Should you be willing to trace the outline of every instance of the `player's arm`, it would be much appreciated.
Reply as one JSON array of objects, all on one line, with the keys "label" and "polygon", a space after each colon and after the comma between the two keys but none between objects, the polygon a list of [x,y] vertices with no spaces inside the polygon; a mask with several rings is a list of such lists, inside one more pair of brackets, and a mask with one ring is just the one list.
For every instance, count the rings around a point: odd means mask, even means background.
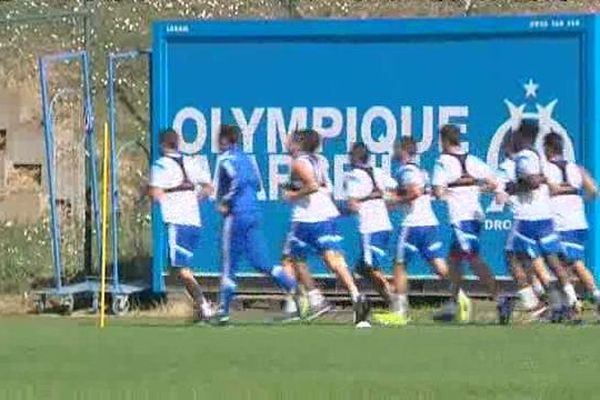
[{"label": "player's arm", "polygon": [[166,195],[163,189],[155,186],[150,186],[148,192],[152,200],[159,203],[163,201]]},{"label": "player's arm", "polygon": [[597,183],[585,168],[579,167],[581,173],[582,179],[582,185],[586,194],[586,198],[593,198],[598,196],[598,190]]},{"label": "player's arm", "polygon": [[357,193],[359,183],[358,177],[357,177],[351,173],[347,173],[344,179],[344,189],[347,205],[348,210],[352,213],[358,213],[360,206],[360,201],[359,197]]},{"label": "player's arm", "polygon": [[229,213],[230,209],[230,204],[238,189],[236,174],[232,164],[229,160],[225,160],[219,163],[218,174],[218,185],[216,198],[217,198],[219,212],[225,215]]},{"label": "player's arm", "polygon": [[480,184],[480,190],[484,192],[497,193],[497,191],[502,191],[502,188],[500,188],[500,183],[496,175],[490,167],[484,162],[478,158],[474,158],[476,161],[477,169],[476,167],[479,182]]},{"label": "player's arm", "polygon": [[291,167],[292,173],[296,175],[303,183],[303,187],[297,190],[289,189],[283,192],[284,198],[289,201],[295,201],[307,196],[318,191],[319,190],[319,186],[310,167],[304,162],[297,160],[293,160]]},{"label": "player's arm", "polygon": [[396,195],[396,201],[401,204],[409,203],[413,201],[419,197],[424,194],[424,188],[416,184],[408,184],[401,189]]},{"label": "player's arm", "polygon": [[438,160],[435,164],[433,171],[432,183],[433,191],[433,195],[438,199],[443,200],[447,193],[448,178],[445,167],[442,161]]}]

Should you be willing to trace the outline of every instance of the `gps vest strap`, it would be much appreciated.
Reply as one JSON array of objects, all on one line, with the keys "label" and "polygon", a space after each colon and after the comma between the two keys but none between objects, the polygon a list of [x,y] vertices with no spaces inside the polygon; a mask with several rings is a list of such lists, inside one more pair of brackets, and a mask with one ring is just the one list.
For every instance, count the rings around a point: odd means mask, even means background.
[{"label": "gps vest strap", "polygon": [[372,167],[361,167],[357,166],[354,168],[364,171],[369,177],[372,183],[372,190],[370,194],[365,197],[357,200],[361,202],[372,200],[381,199],[383,198],[383,191],[379,188],[377,184],[374,176],[374,172]]},{"label": "gps vest strap", "polygon": [[567,174],[567,167],[568,163],[564,160],[549,160],[549,162],[555,165],[560,169],[562,176],[562,181],[560,185],[562,188],[569,189],[562,193],[556,195],[554,196],[571,195],[578,195],[579,193],[578,189],[569,184]]},{"label": "gps vest strap", "polygon": [[453,182],[451,182],[447,185],[449,188],[456,187],[460,187],[477,186],[477,180],[473,176],[468,173],[466,166],[466,161],[469,153],[462,154],[448,153],[447,152],[443,154],[451,156],[455,158],[459,161],[461,168],[461,174],[460,178]]},{"label": "gps vest strap", "polygon": [[175,192],[190,191],[194,191],[196,186],[192,183],[187,174],[184,166],[182,157],[167,157],[169,158],[177,163],[183,175],[183,181],[179,185],[172,188],[165,189],[164,192],[169,193]]}]

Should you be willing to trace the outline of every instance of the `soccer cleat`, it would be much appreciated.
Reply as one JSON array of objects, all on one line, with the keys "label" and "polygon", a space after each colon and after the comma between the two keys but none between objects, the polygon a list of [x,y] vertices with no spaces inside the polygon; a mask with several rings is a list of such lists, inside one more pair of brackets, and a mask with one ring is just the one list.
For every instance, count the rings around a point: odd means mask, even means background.
[{"label": "soccer cleat", "polygon": [[458,308],[457,319],[458,322],[465,323],[469,322],[471,319],[472,307],[472,303],[469,297],[461,290],[458,294],[457,299]]},{"label": "soccer cleat", "polygon": [[386,312],[382,313],[374,313],[372,317],[373,322],[379,325],[386,326],[404,326],[408,324],[409,318],[404,314],[397,313],[391,312]]},{"label": "soccer cleat", "polygon": [[513,308],[513,304],[512,300],[508,297],[503,297],[498,300],[497,308],[498,310],[499,323],[503,325],[509,325],[512,314]]},{"label": "soccer cleat", "polygon": [[552,309],[550,313],[550,322],[553,323],[559,323],[563,322],[565,315],[565,311],[564,307],[559,307]]},{"label": "soccer cleat", "polygon": [[214,325],[223,326],[228,325],[230,320],[230,316],[229,313],[224,312],[223,310],[219,309],[215,314],[212,320]]},{"label": "soccer cleat", "polygon": [[309,306],[308,311],[305,315],[304,319],[308,322],[314,321],[316,319],[331,311],[333,307],[326,300],[322,300],[318,305],[314,306]]},{"label": "soccer cleat", "polygon": [[371,324],[367,321],[363,321],[359,322],[354,326],[358,329],[366,329],[371,328]]},{"label": "soccer cleat", "polygon": [[539,303],[541,304],[537,307],[533,309],[527,310],[527,318],[529,322],[533,322],[543,320],[545,315],[546,314],[548,310],[548,306],[542,303]]},{"label": "soccer cleat", "polygon": [[364,294],[360,294],[355,303],[354,304],[354,323],[357,324],[363,322],[368,322],[369,320],[371,307],[368,298]]},{"label": "soccer cleat", "polygon": [[452,300],[443,305],[442,309],[433,315],[433,320],[437,322],[451,322],[456,319],[457,311],[457,304]]},{"label": "soccer cleat", "polygon": [[211,305],[208,301],[201,302],[201,304],[194,306],[192,322],[196,323],[209,322],[214,316],[214,312]]}]

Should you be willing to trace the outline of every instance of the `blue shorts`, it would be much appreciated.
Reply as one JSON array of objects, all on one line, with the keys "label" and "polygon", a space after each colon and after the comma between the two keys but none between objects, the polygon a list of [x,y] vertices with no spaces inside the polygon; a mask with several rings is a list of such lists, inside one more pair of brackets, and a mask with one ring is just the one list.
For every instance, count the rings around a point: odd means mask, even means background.
[{"label": "blue shorts", "polygon": [[360,263],[364,266],[368,266],[376,268],[380,268],[384,266],[388,258],[388,252],[389,242],[391,235],[391,231],[380,231],[371,233],[361,234],[361,246]]},{"label": "blue shorts", "polygon": [[259,271],[268,274],[272,267],[269,262],[269,257],[266,242],[262,228],[262,215],[258,212],[250,212],[231,214],[225,217],[223,224],[221,244],[222,266],[222,272],[224,276],[234,279],[244,258],[249,262],[250,266]]},{"label": "blue shorts", "polygon": [[479,254],[480,246],[480,240],[479,238],[482,226],[482,222],[478,220],[469,220],[467,221],[462,221],[457,224],[452,225],[453,232],[452,239],[451,251],[458,253],[461,255],[475,254]]},{"label": "blue shorts", "polygon": [[534,259],[544,255],[561,254],[561,247],[559,237],[554,230],[554,225],[551,219],[537,220],[532,221],[526,220],[516,220],[514,232],[513,247],[515,253],[526,254],[529,258]]},{"label": "blue shorts", "polygon": [[587,232],[586,228],[581,230],[559,231],[558,233],[561,245],[561,256],[569,263],[583,260],[585,257],[585,244],[587,237]]},{"label": "blue shorts", "polygon": [[398,240],[396,256],[396,262],[407,263],[411,261],[415,255],[419,255],[423,258],[428,261],[438,258],[445,258],[443,244],[441,240],[438,226],[411,226],[407,227],[403,227]]},{"label": "blue shorts", "polygon": [[287,254],[296,259],[305,259],[309,251],[312,250],[321,255],[328,251],[334,251],[341,252],[342,237],[339,233],[334,220],[327,220],[327,221],[311,223],[299,222],[294,222],[288,235],[286,247],[288,248]]},{"label": "blue shorts", "polygon": [[167,224],[168,240],[169,256],[170,266],[177,268],[185,267],[189,268],[191,267],[195,252],[199,247],[201,236],[201,228],[197,226],[172,224]]}]

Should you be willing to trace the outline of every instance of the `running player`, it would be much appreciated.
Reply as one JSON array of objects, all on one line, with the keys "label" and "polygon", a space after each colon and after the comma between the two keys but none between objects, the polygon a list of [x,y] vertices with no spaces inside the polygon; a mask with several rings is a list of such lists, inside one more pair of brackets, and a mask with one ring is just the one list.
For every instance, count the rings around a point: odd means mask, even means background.
[{"label": "running player", "polygon": [[[570,309],[576,307],[577,297],[568,275],[559,258],[561,248],[558,236],[554,231],[553,214],[551,208],[549,189],[544,176],[544,161],[533,147],[537,137],[539,128],[535,121],[524,120],[514,136],[515,156],[514,155],[516,180],[507,184],[507,193],[514,194],[518,197],[519,207],[515,210],[514,219],[515,226],[513,244],[515,253],[523,262],[533,260],[541,255],[558,280],[558,282],[551,282],[548,293],[551,311],[551,321],[556,322],[563,321],[565,314],[565,306]],[[566,304],[563,304],[562,294],[566,297]]]},{"label": "running player", "polygon": [[[562,248],[561,255],[563,260],[579,278],[582,283],[592,296],[600,313],[600,293],[593,276],[587,268],[584,262],[585,253],[584,249],[587,233],[588,225],[585,213],[584,201],[581,194],[582,188],[589,197],[595,197],[599,194],[596,184],[584,168],[565,160],[563,154],[564,149],[563,138],[552,131],[544,137],[544,151],[548,162],[545,166],[545,175],[550,189],[552,210],[556,230],[560,238]],[[575,312],[579,315],[581,306],[578,302]]]},{"label": "running player", "polygon": [[[547,308],[540,298],[545,292],[544,288],[549,286],[550,278],[544,264],[543,257],[537,257],[531,261],[531,265],[524,265],[522,261],[514,255],[514,248],[513,243],[515,235],[515,224],[513,220],[512,226],[507,238],[505,246],[505,258],[517,286],[517,295],[523,307],[528,314],[531,320],[536,320],[545,312]],[[519,200],[518,196],[513,195],[509,196],[506,192],[506,184],[516,180],[516,167],[513,159],[514,155],[513,135],[511,132],[504,146],[505,155],[505,159],[499,166],[499,180],[502,191],[497,191],[496,196],[496,201],[499,205],[507,203],[513,215],[518,214]],[[500,323],[508,323],[510,319],[510,313]],[[534,285],[532,281],[536,276],[538,285]],[[510,306],[509,311],[512,310],[512,306]]]},{"label": "running player", "polygon": [[[321,142],[321,137],[316,131],[308,129],[293,132],[288,142],[293,158],[291,166],[291,179],[289,187],[284,192],[284,198],[292,204],[292,227],[288,237],[289,253],[297,267],[298,279],[308,289],[309,314],[306,319],[311,320],[329,311],[331,307],[326,301],[308,271],[305,262],[308,251],[313,250],[320,254],[325,264],[338,278],[350,293],[355,313],[355,323],[363,325],[368,322],[369,308],[366,297],[360,293],[349,271],[341,249],[342,238],[339,234],[335,222],[339,212],[332,199],[331,187],[323,160],[316,154]],[[292,151],[296,145],[299,151]]]},{"label": "running player", "polygon": [[161,133],[160,139],[162,156],[154,162],[151,168],[151,173],[149,194],[154,201],[159,204],[163,220],[167,227],[170,266],[177,270],[178,277],[182,282],[193,301],[193,321],[201,321],[209,319],[212,315],[210,305],[204,296],[200,286],[196,280],[191,269],[194,256],[199,247],[201,234],[201,219],[199,203],[199,198],[210,196],[214,191],[208,171],[204,171],[193,158],[184,156],[178,151],[179,137],[175,130],[168,129]]},{"label": "running player", "polygon": [[249,157],[238,146],[238,141],[240,134],[239,127],[231,125],[223,125],[220,129],[218,139],[222,153],[218,166],[218,181],[217,198],[219,210],[224,217],[222,232],[222,272],[219,305],[217,323],[224,324],[229,321],[229,314],[230,304],[237,288],[236,275],[242,258],[246,257],[252,267],[267,275],[288,294],[295,294],[297,287],[296,280],[285,272],[281,266],[272,266],[269,262],[266,244],[262,230],[262,218],[257,198],[257,194],[261,187],[257,169]]},{"label": "running player", "polygon": [[461,322],[469,322],[471,315],[471,302],[465,294],[460,293],[463,277],[462,263],[467,262],[486,287],[490,295],[497,300],[500,319],[506,318],[505,314],[510,311],[507,306],[508,300],[504,297],[499,297],[495,279],[489,267],[480,256],[480,235],[485,215],[480,203],[480,195],[482,191],[495,191],[498,185],[494,174],[491,169],[479,158],[464,151],[461,147],[459,130],[456,126],[448,124],[441,128],[440,135],[443,152],[436,162],[432,182],[435,196],[447,202],[449,217],[453,232],[453,237],[449,257],[450,274],[454,285],[454,296],[459,302],[457,319]]},{"label": "running player", "polygon": [[441,279],[445,280],[449,278],[448,268],[444,258],[443,244],[440,238],[438,222],[431,205],[431,192],[427,173],[420,168],[416,161],[417,152],[414,140],[409,137],[403,137],[398,147],[396,156],[398,168],[393,175],[398,184],[398,188],[395,201],[400,207],[403,217],[401,232],[398,239],[397,250],[394,271],[394,282],[397,304],[393,306],[396,312],[406,319],[408,310],[408,280],[406,270],[406,266],[418,255],[424,258],[431,266]]},{"label": "running player", "polygon": [[346,174],[344,184],[349,210],[357,215],[358,228],[361,240],[360,244],[361,252],[355,271],[360,275],[370,281],[389,306],[391,313],[373,315],[377,322],[388,325],[401,325],[406,323],[405,316],[400,311],[399,299],[382,270],[387,262],[389,244],[392,228],[385,200],[387,192],[397,188],[397,183],[380,169],[369,166],[370,154],[368,148],[362,143],[354,143],[349,156],[352,169]]}]

